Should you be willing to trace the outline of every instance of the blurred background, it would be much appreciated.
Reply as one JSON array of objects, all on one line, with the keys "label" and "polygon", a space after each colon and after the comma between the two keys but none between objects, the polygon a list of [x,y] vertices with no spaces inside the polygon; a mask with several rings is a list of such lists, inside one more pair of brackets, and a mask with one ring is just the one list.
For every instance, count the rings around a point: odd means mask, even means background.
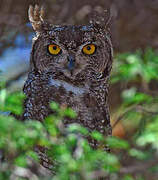
[{"label": "blurred background", "polygon": [[[55,24],[60,24],[64,23],[71,24],[83,24],[87,22],[87,15],[95,9],[111,9],[113,17],[111,27],[112,39],[114,50],[114,57],[113,70],[110,83],[110,95],[109,99],[111,115],[111,119],[113,127],[113,135],[114,135],[127,140],[133,144],[133,138],[142,136],[141,132],[152,123],[155,122],[154,127],[158,127],[158,75],[158,55],[157,51],[158,47],[158,0],[85,0],[78,1],[74,0],[5,0],[0,0],[0,74],[1,80],[6,81],[6,86],[9,92],[21,90],[24,82],[27,76],[29,65],[29,58],[30,54],[32,37],[34,36],[33,30],[28,20],[28,8],[30,4],[34,5],[35,4],[44,5],[46,10],[46,19]],[[154,175],[155,180],[158,179],[158,175],[156,172]],[[150,140],[144,140],[145,143],[151,143]],[[151,179],[151,176],[147,175],[147,179]],[[142,142],[143,140],[140,140],[138,144]],[[153,146],[157,146],[157,144],[153,144]],[[156,138],[154,143],[157,143]]]}]

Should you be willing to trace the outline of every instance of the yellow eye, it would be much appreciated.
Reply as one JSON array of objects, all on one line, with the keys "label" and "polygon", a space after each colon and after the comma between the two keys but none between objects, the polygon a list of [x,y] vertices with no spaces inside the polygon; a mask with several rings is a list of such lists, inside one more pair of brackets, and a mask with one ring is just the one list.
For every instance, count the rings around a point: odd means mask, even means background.
[{"label": "yellow eye", "polygon": [[50,44],[48,47],[48,50],[50,54],[54,55],[58,55],[61,51],[61,49],[58,45],[54,44]]},{"label": "yellow eye", "polygon": [[87,44],[89,45],[85,45],[82,50],[84,54],[91,55],[95,53],[96,47],[94,44]]}]

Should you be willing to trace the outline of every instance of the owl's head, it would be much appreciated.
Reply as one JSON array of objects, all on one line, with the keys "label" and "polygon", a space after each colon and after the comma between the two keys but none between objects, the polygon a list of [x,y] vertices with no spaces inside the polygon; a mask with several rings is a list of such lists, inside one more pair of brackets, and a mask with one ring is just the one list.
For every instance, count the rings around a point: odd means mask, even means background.
[{"label": "owl's head", "polygon": [[[32,52],[31,57],[31,63],[32,69],[36,70],[39,73],[46,73],[48,72],[57,73],[66,77],[70,79],[76,79],[80,77],[84,79],[88,76],[93,74],[94,79],[103,78],[109,75],[111,69],[112,59],[112,47],[110,39],[108,32],[106,28],[106,22],[102,22],[97,19],[92,19],[88,25],[78,26],[66,25],[60,26],[52,25],[48,23],[44,22],[43,17],[44,11],[36,5],[34,9],[31,5],[29,11],[29,18],[35,31],[37,35],[34,39]],[[99,18],[103,21],[103,17]]]}]

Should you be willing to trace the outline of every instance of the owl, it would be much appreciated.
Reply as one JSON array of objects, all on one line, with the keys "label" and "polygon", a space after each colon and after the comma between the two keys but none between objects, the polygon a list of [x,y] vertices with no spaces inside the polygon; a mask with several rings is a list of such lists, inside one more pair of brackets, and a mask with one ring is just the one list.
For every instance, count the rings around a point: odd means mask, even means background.
[{"label": "owl", "polygon": [[[87,25],[56,25],[43,21],[44,12],[43,8],[40,9],[37,5],[34,7],[30,6],[29,11],[29,19],[37,35],[33,39],[32,49],[30,59],[30,68],[28,76],[23,88],[26,98],[24,105],[24,110],[23,119],[30,119],[37,120],[42,122],[52,111],[50,107],[50,102],[54,101],[61,105],[72,108],[77,113],[77,117],[75,119],[67,118],[63,119],[65,127],[73,123],[77,123],[85,127],[90,131],[97,130],[105,136],[111,135],[111,129],[108,102],[108,82],[112,64],[112,46],[109,29],[107,27],[108,21],[102,16],[98,16],[94,13],[90,21]],[[91,139],[87,139],[93,148],[97,148],[98,143]]]}]

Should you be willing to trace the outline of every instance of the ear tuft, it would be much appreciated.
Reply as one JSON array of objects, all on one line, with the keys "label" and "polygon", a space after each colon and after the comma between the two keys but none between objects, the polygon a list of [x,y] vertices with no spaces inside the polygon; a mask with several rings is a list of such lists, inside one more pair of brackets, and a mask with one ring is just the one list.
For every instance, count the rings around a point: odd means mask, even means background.
[{"label": "ear tuft", "polygon": [[29,7],[28,13],[29,19],[31,23],[33,28],[36,32],[37,34],[40,33],[41,29],[42,31],[42,25],[44,21],[43,22],[44,14],[44,9],[45,8],[41,7],[41,10],[38,5],[34,5],[36,6],[34,8],[31,4]]}]

